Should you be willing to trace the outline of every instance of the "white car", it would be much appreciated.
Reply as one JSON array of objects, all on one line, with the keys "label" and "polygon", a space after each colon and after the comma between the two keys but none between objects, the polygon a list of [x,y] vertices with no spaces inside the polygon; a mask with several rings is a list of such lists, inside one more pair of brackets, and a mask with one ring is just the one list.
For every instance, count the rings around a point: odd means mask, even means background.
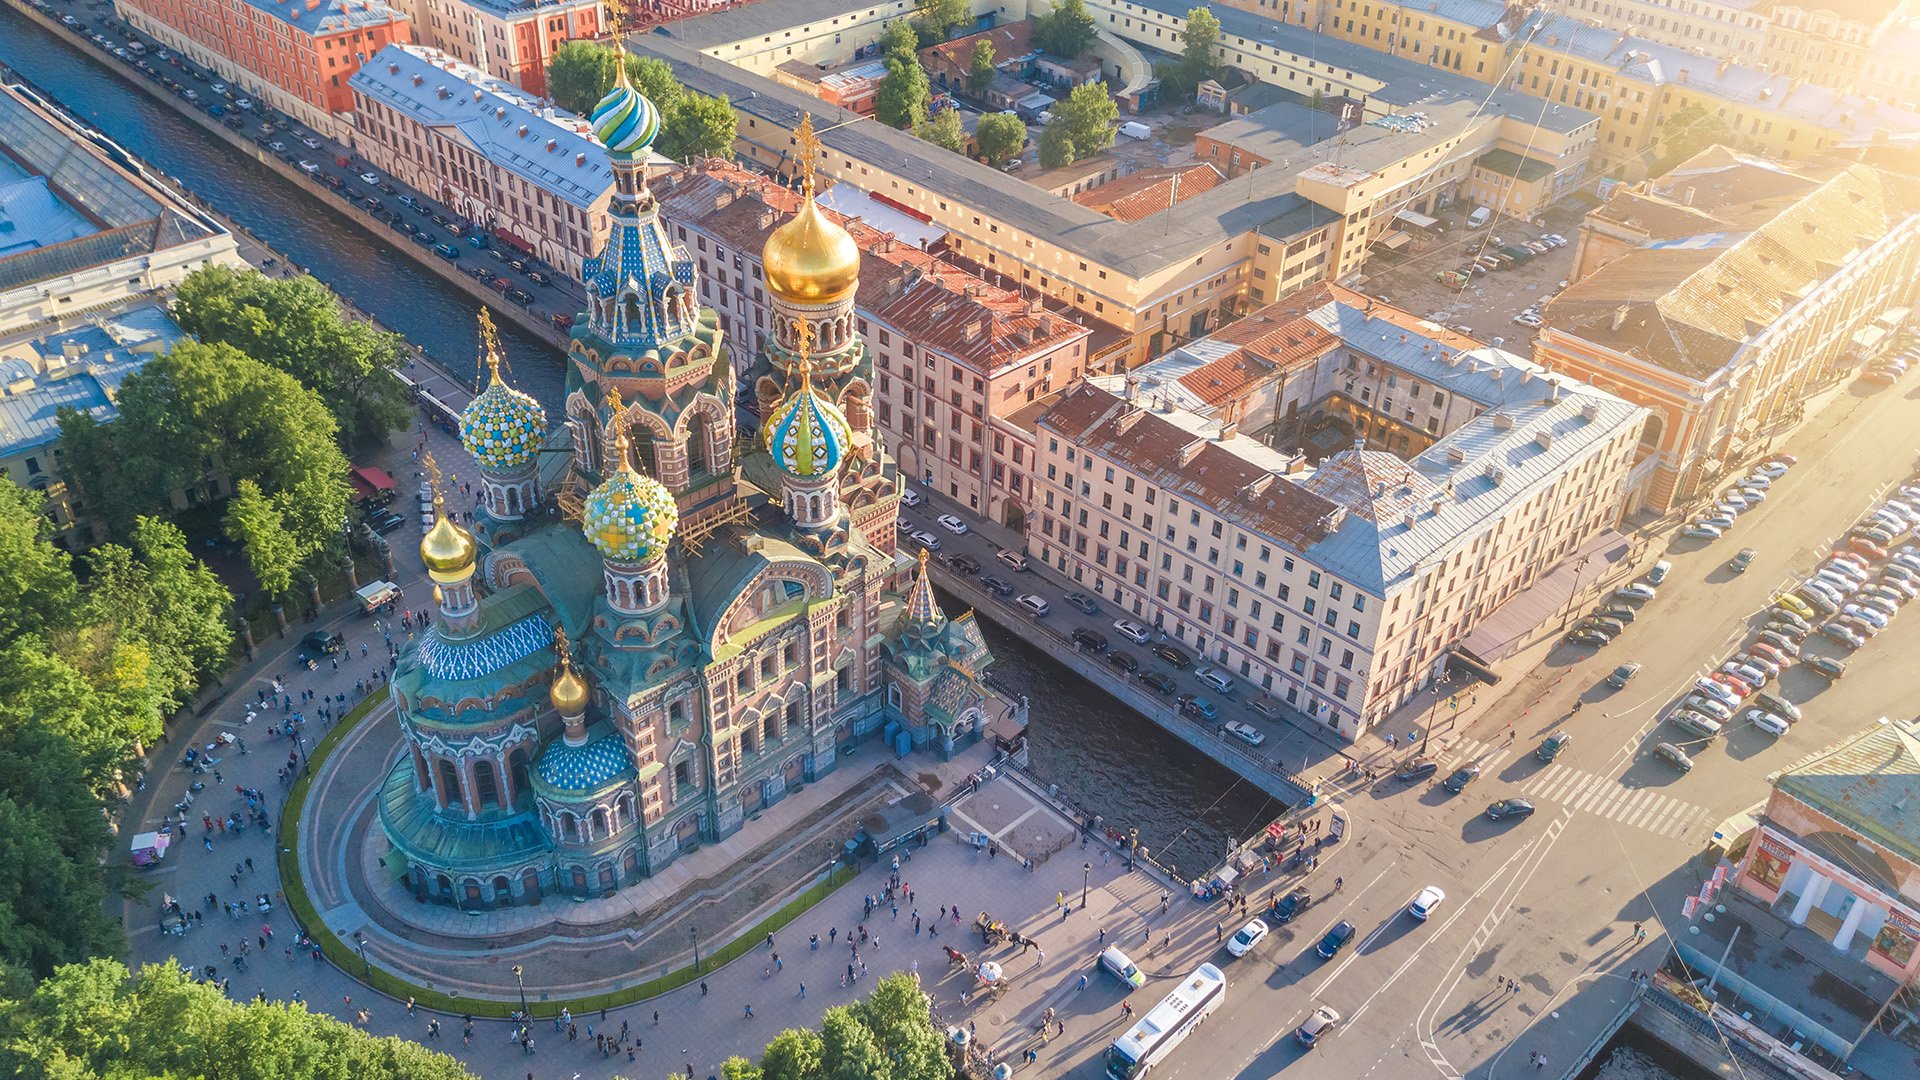
[{"label": "white car", "polygon": [[1857,552],[1849,550],[1835,552],[1829,556],[1829,563],[1846,563],[1862,570],[1868,569],[1871,565],[1865,556]]},{"label": "white car", "polygon": [[1786,720],[1771,713],[1761,710],[1750,710],[1745,718],[1752,726],[1775,736],[1781,736],[1787,733],[1790,725]]},{"label": "white car", "polygon": [[1763,503],[1767,497],[1766,491],[1756,487],[1740,486],[1739,491],[1740,496],[1751,506]]},{"label": "white car", "polygon": [[250,99],[245,97],[234,100],[234,104],[236,108],[246,111],[252,110],[253,104]]},{"label": "white car", "polygon": [[911,534],[911,538],[923,547],[929,550],[938,550],[941,546],[938,538],[929,532],[918,531]]},{"label": "white car", "polygon": [[1748,510],[1749,502],[1738,490],[1729,490],[1723,494],[1717,506],[1730,507],[1737,511]]},{"label": "white car", "polygon": [[1753,488],[1765,491],[1770,490],[1772,479],[1763,473],[1756,473],[1739,481],[1738,486],[1742,488]]},{"label": "white car", "polygon": [[1112,626],[1114,630],[1122,636],[1138,644],[1148,644],[1151,639],[1150,633],[1141,625],[1130,620],[1118,619],[1113,622]]},{"label": "white car", "polygon": [[897,520],[897,530],[900,534],[910,536],[915,531],[913,523],[903,518]]},{"label": "white car", "polygon": [[308,148],[314,150],[321,149],[321,144],[316,140],[310,137],[302,137],[299,141]]},{"label": "white car", "polygon": [[376,186],[381,183],[381,177],[376,173],[371,171],[360,174],[361,181],[367,184]]},{"label": "white car", "polygon": [[224,95],[228,92],[228,86],[222,82],[214,82],[210,87],[214,92]]},{"label": "white car", "polygon": [[1616,589],[1614,595],[1620,599],[1637,602],[1650,601],[1656,597],[1657,591],[1653,586],[1640,582],[1634,582]]},{"label": "white car", "polygon": [[1766,684],[1769,680],[1769,676],[1763,671],[1750,665],[1737,661],[1729,661],[1720,668],[1721,672],[1739,679],[1747,685],[1756,689]]},{"label": "white car", "polygon": [[1263,917],[1255,917],[1228,939],[1226,946],[1228,952],[1235,957],[1243,957],[1268,934],[1270,928]]},{"label": "white car", "polygon": [[1839,574],[1852,580],[1864,582],[1869,576],[1868,571],[1852,562],[1837,560],[1831,560],[1820,568],[1820,570]]},{"label": "white car", "polygon": [[1028,611],[1036,617],[1044,617],[1050,612],[1050,605],[1045,599],[1031,593],[1021,595],[1016,599],[1015,603]]},{"label": "white car", "polygon": [[1741,653],[1733,659],[1732,663],[1750,668],[1762,673],[1769,679],[1778,677],[1781,669],[1780,665],[1764,657],[1748,653]]},{"label": "white car", "polygon": [[1733,714],[1732,708],[1721,699],[1697,693],[1688,695],[1682,703],[1684,707],[1705,713],[1719,720],[1730,720]]},{"label": "white car", "polygon": [[1266,738],[1265,734],[1246,723],[1238,721],[1229,721],[1223,725],[1223,731],[1239,739],[1250,746],[1260,746]]},{"label": "white car", "polygon": [[1723,530],[1730,529],[1734,523],[1736,517],[1731,511],[1706,516],[1699,520],[1701,524],[1709,525]]},{"label": "white car", "polygon": [[1808,584],[1825,584],[1835,591],[1843,595],[1850,595],[1860,587],[1860,581],[1837,571],[1820,570]]},{"label": "white car", "polygon": [[1696,687],[1701,693],[1730,707],[1737,707],[1741,701],[1740,695],[1730,688],[1723,684],[1710,679],[1702,678],[1695,683]]},{"label": "white car", "polygon": [[319,166],[311,161],[302,158],[298,163],[298,167],[303,171],[311,175],[319,173]]},{"label": "white car", "polygon": [[1417,920],[1426,921],[1432,913],[1445,899],[1445,893],[1439,887],[1430,885],[1422,889],[1408,905],[1407,912]]},{"label": "white car", "polygon": [[956,535],[966,535],[969,531],[969,527],[965,522],[952,515],[941,515],[936,520],[941,527]]},{"label": "white car", "polygon": [[1906,600],[1910,601],[1920,596],[1920,588],[1916,588],[1913,582],[1906,577],[1883,574],[1878,583],[1878,587],[1897,593]]},{"label": "white car", "polygon": [[1847,604],[1842,609],[1842,615],[1862,621],[1878,629],[1885,629],[1889,620],[1887,614],[1877,609],[1864,604]]}]

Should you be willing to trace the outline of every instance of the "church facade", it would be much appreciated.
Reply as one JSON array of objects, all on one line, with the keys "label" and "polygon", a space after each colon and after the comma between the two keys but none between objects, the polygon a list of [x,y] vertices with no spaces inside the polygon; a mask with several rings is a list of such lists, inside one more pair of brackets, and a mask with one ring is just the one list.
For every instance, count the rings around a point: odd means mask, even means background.
[{"label": "church facade", "polygon": [[[552,426],[539,403],[503,383],[490,332],[484,335],[492,380],[461,415],[461,436],[485,491],[472,531],[455,524],[441,505],[420,550],[434,584],[438,618],[399,659],[390,688],[406,743],[379,791],[379,821],[416,898],[478,909],[554,895],[602,896],[658,871],[693,846],[733,834],[796,786],[826,776],[849,746],[870,736],[947,755],[977,739],[985,724],[983,673],[992,660],[972,614],[946,618],[920,565],[898,549],[898,476],[873,424],[871,364],[851,313],[860,257],[852,238],[816,210],[810,167],[799,212],[767,240],[764,265],[780,331],[738,372],[713,312],[696,307],[697,265],[662,225],[645,164],[660,116],[622,76],[590,117],[614,168],[613,229],[605,249],[583,267],[589,302],[570,334],[564,422]],[[738,438],[735,386],[751,379],[759,436]],[[808,123],[798,139],[809,164],[821,153]]]}]

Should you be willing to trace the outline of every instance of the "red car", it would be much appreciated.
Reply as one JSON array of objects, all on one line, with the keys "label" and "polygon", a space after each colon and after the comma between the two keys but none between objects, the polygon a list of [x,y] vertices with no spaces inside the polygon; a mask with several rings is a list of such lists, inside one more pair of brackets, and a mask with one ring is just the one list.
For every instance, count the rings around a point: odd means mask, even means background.
[{"label": "red car", "polygon": [[1767,460],[1773,462],[1780,462],[1790,467],[1797,465],[1798,460],[1796,456],[1784,453],[1778,453],[1770,456]]},{"label": "red car", "polygon": [[1708,678],[1724,686],[1737,696],[1743,699],[1753,693],[1754,688],[1738,677],[1722,672],[1713,672]]},{"label": "red car", "polygon": [[1885,548],[1863,537],[1854,536],[1848,539],[1846,549],[1865,555],[1877,561],[1888,559],[1888,553]]},{"label": "red car", "polygon": [[1789,667],[1793,659],[1773,645],[1763,641],[1755,641],[1747,646],[1749,652],[1755,655],[1771,661],[1782,669]]}]

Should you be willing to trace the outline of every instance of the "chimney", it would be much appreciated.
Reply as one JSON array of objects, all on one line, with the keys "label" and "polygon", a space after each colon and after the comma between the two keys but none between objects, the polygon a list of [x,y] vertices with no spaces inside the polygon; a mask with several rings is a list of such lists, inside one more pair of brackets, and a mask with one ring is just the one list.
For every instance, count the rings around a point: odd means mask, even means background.
[{"label": "chimney", "polygon": [[1446,460],[1449,466],[1458,466],[1464,464],[1466,457],[1464,449],[1457,445],[1450,445],[1447,450]]},{"label": "chimney", "polygon": [[320,0],[306,0],[306,10],[315,10],[320,4]]},{"label": "chimney", "polygon": [[1493,418],[1493,426],[1496,431],[1508,431],[1514,427],[1514,418],[1503,411],[1495,411]]},{"label": "chimney", "polygon": [[1587,400],[1581,407],[1581,415],[1583,419],[1590,422],[1597,419],[1597,403],[1591,400]]},{"label": "chimney", "polygon": [[417,73],[411,76],[411,84],[416,87],[422,85],[423,81],[423,77]]},{"label": "chimney", "polygon": [[1553,442],[1553,437],[1551,432],[1543,430],[1537,433],[1535,441],[1542,451],[1547,451],[1551,450]]},{"label": "chimney", "polygon": [[1622,303],[1614,312],[1611,321],[1611,329],[1616,332],[1621,329],[1629,313],[1629,306]]},{"label": "chimney", "polygon": [[1435,494],[1429,497],[1428,511],[1430,515],[1438,515],[1445,502],[1445,497],[1439,494]]},{"label": "chimney", "polygon": [[1207,439],[1196,439],[1183,446],[1179,452],[1177,463],[1183,467],[1190,464],[1207,444]]},{"label": "chimney", "polygon": [[390,75],[396,75],[400,69],[398,63],[390,63],[388,66]]},{"label": "chimney", "polygon": [[451,96],[450,92],[444,85],[436,87],[436,96],[441,99],[446,99]]},{"label": "chimney", "polygon": [[583,167],[585,164],[588,156],[583,152],[576,154],[576,167]]}]

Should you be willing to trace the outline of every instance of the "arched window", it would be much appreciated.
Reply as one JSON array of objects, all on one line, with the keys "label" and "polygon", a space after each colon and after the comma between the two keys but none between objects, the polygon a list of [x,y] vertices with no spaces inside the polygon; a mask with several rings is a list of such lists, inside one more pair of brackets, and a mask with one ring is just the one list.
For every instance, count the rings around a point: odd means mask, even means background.
[{"label": "arched window", "polygon": [[616,804],[616,816],[620,826],[625,827],[634,821],[634,800],[631,794],[620,796]]},{"label": "arched window", "polygon": [[511,790],[516,800],[529,789],[530,785],[527,750],[523,747],[517,747],[508,755],[508,777]]},{"label": "arched window", "polygon": [[580,839],[579,821],[571,812],[563,812],[560,816],[561,831],[565,840],[578,843]]},{"label": "arched window", "polygon": [[592,833],[594,837],[604,837],[610,835],[612,831],[611,824],[607,810],[603,807],[598,807],[592,813]]},{"label": "arched window", "polygon": [[480,808],[501,805],[497,776],[492,762],[483,760],[476,763],[474,769],[476,798]]},{"label": "arched window", "polygon": [[440,777],[441,796],[445,805],[452,806],[464,802],[459,771],[454,762],[444,759],[439,759],[438,766]]}]

